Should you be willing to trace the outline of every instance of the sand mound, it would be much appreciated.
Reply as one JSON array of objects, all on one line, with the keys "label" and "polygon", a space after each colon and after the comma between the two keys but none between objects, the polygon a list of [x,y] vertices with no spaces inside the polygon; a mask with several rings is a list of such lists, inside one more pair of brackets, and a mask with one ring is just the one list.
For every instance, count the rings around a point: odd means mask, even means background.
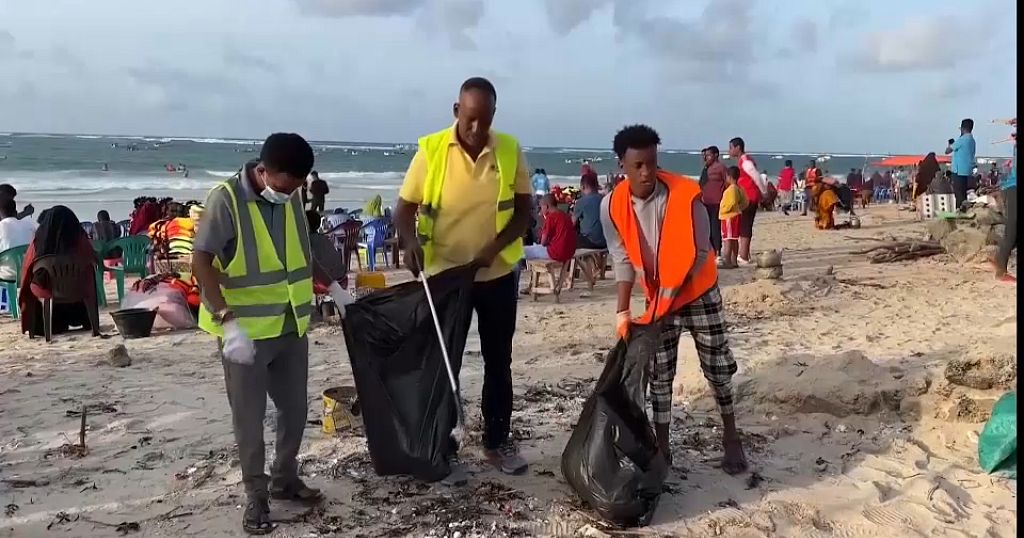
[{"label": "sand mound", "polygon": [[977,352],[972,356],[952,359],[946,366],[944,373],[945,378],[953,384],[980,390],[986,390],[994,388],[1003,389],[1011,389],[1015,386],[1016,378],[1016,362],[1013,356],[1003,353],[987,353]]},{"label": "sand mound", "polygon": [[901,383],[894,378],[889,370],[874,363],[857,350],[829,357],[799,355],[783,357],[767,362],[748,373],[749,378],[739,382],[736,388],[737,401],[742,405],[752,405],[777,414],[790,413],[821,413],[841,417],[853,415],[869,415],[882,412],[898,412],[903,395]]},{"label": "sand mound", "polygon": [[806,295],[801,286],[792,282],[773,280],[757,280],[752,282],[724,288],[722,292],[728,315],[750,319],[764,319],[796,315],[801,309],[801,303]]}]

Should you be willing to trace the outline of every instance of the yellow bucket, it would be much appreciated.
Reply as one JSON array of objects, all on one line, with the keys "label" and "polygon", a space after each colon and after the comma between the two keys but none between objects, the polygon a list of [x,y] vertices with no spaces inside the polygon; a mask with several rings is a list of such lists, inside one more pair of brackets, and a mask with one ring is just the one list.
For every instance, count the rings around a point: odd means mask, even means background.
[{"label": "yellow bucket", "polygon": [[347,386],[329,388],[323,391],[323,407],[322,430],[326,435],[336,435],[344,432],[357,430],[362,427],[361,414],[355,387]]},{"label": "yellow bucket", "polygon": [[372,272],[360,272],[356,274],[355,286],[358,288],[384,289],[386,286],[386,282],[385,273],[378,271]]}]

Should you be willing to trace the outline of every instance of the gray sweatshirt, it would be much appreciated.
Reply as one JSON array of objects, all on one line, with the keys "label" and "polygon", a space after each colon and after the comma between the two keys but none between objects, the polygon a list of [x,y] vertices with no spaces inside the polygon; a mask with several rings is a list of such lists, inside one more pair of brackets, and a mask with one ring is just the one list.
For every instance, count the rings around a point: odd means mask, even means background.
[{"label": "gray sweatshirt", "polygon": [[[653,194],[645,200],[632,196],[632,202],[641,233],[640,243],[642,263],[646,275],[657,275],[657,252],[669,194],[668,188],[659,180]],[[617,282],[635,282],[636,272],[627,254],[623,241],[611,219],[609,206],[611,195],[604,197],[601,204],[601,217],[603,229]],[[706,208],[698,195],[694,201],[691,210],[693,221],[694,239],[696,246],[696,258],[691,272],[702,266],[712,249],[710,242],[710,226]],[[673,247],[666,243],[665,248]]]}]

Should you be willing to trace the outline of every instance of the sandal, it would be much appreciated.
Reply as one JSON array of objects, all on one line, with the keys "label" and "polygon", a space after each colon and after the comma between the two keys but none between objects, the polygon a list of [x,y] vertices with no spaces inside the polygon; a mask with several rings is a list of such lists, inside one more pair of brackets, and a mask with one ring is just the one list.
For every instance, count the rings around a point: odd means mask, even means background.
[{"label": "sandal", "polygon": [[270,518],[269,503],[266,499],[250,499],[243,514],[242,523],[243,531],[250,535],[265,535],[271,533],[276,529],[276,525],[272,523]]},{"label": "sandal", "polygon": [[321,502],[324,497],[322,493],[319,489],[307,487],[301,480],[297,480],[290,485],[286,487],[271,490],[271,497],[277,500],[294,501],[309,504],[315,504]]}]

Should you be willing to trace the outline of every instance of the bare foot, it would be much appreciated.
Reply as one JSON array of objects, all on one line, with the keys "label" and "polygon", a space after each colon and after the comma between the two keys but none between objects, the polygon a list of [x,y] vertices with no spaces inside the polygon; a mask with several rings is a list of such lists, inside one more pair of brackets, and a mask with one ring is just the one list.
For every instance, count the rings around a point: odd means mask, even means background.
[{"label": "bare foot", "polygon": [[742,444],[739,438],[723,440],[723,447],[724,455],[722,461],[722,467],[723,471],[730,475],[735,475],[746,471],[748,466]]}]

